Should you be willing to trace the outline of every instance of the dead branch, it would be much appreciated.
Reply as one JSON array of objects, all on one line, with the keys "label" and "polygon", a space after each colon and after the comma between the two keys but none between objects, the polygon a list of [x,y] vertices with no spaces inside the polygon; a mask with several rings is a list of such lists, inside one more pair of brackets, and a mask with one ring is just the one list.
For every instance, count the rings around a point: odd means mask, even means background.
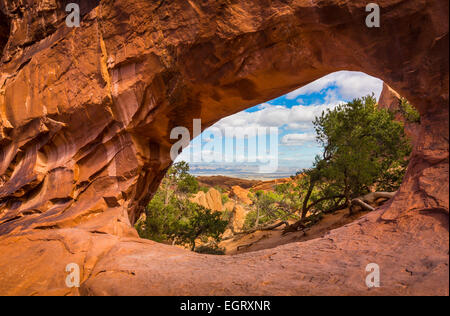
[{"label": "dead branch", "polygon": [[398,192],[373,192],[361,197],[358,198],[360,199],[367,203],[371,204],[373,203],[380,198],[389,199],[393,198],[396,194]]},{"label": "dead branch", "polygon": [[374,211],[375,209],[376,208],[371,205],[377,205],[376,201],[379,199],[384,199],[388,200],[394,197],[397,192],[372,192],[364,196],[356,198],[351,201],[350,213],[354,212],[353,211],[353,206],[358,206],[367,211]]},{"label": "dead branch", "polygon": [[360,199],[357,198],[352,200],[351,203],[352,206],[355,205],[359,206],[364,209],[368,211],[374,211],[375,209],[375,208],[366,203]]}]

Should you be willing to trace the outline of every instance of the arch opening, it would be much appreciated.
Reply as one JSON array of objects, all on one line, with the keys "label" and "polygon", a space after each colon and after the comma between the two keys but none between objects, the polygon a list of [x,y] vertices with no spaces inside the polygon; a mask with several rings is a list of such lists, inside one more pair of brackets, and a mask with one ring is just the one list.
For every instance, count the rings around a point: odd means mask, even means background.
[{"label": "arch opening", "polygon": [[[13,56],[7,66],[8,72],[0,93],[1,125],[9,131],[0,135],[10,145],[1,148],[1,168],[16,177],[5,186],[0,186],[0,272],[0,294],[49,294],[200,295],[337,294],[341,295],[368,294],[362,275],[368,262],[376,262],[383,268],[383,288],[369,294],[448,294],[448,1],[382,1],[382,27],[369,29],[364,25],[366,3],[358,1],[320,1],[313,4],[301,1],[229,1],[91,1],[99,6],[89,14],[79,31],[64,32],[64,24],[53,26],[62,37],[53,44],[28,42],[29,63],[22,64],[20,54]],[[221,118],[277,97],[324,75],[342,69],[364,71],[387,82],[415,105],[423,115],[418,138],[404,183],[393,201],[360,221],[301,245],[291,244],[246,255],[222,258],[201,256],[177,248],[138,239],[131,225],[144,208],[170,164],[170,131],[175,125],[192,123],[192,118],[202,118],[202,127],[211,126]],[[67,289],[64,285],[66,262],[79,262],[84,272],[81,289]],[[30,25],[30,19],[21,19],[19,28],[30,31],[31,38],[42,38],[43,33]],[[46,153],[46,165],[38,152],[38,146]],[[42,8],[38,2],[29,2],[31,8]],[[14,203],[2,202],[12,196]],[[18,161],[12,158],[21,149]],[[183,17],[179,22],[169,17]]]},{"label": "arch opening", "polygon": [[[320,237],[326,232],[350,223],[382,206],[395,196],[405,174],[415,134],[420,124],[420,115],[409,102],[380,80],[361,72],[339,71],[330,74],[285,95],[224,118],[202,131],[201,118],[193,119],[192,128],[194,139],[187,146],[185,138],[190,137],[189,128],[177,127],[171,131],[171,140],[177,140],[170,152],[175,163],[168,171],[154,197],[135,226],[141,237],[194,250],[201,253],[218,254],[236,254],[264,249],[295,241],[304,241]],[[210,231],[194,233],[195,228],[184,223],[197,221],[200,213],[204,213],[204,221],[210,220]],[[354,144],[352,149],[334,149],[334,158],[327,150],[332,146],[347,146],[345,142]],[[392,129],[388,138],[382,131],[381,120],[390,120],[383,127]],[[357,133],[374,134],[363,141],[358,139]],[[194,240],[189,240],[185,229],[193,229]],[[384,166],[370,162],[376,159],[383,160]],[[339,130],[339,124],[347,125],[347,131]],[[311,180],[318,171],[321,175],[319,180]],[[344,175],[362,166],[366,169]],[[335,132],[347,140],[335,139]],[[342,157],[346,150],[353,157]],[[375,144],[391,141],[389,145]],[[167,224],[167,217],[175,219]],[[369,142],[373,142],[372,146],[364,146]],[[365,156],[367,150],[374,151]]]}]

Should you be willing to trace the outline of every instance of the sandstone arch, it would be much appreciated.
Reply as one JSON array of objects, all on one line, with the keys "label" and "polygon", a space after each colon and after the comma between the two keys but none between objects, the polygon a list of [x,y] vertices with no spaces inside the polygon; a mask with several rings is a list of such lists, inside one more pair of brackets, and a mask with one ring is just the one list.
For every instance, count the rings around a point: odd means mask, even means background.
[{"label": "sandstone arch", "polygon": [[[82,1],[84,10],[81,28],[69,30],[64,23],[64,1],[28,1],[2,1],[1,10],[13,26],[3,53],[0,67],[0,294],[389,294],[448,294],[448,2],[427,0],[382,0],[382,28],[373,30],[365,27],[365,1],[305,1],[301,0],[227,1],[174,0],[170,2],[135,0]],[[168,134],[173,126],[191,126],[193,118],[202,118],[205,127],[223,117],[283,94],[336,70],[359,70],[382,79],[413,103],[422,114],[423,121],[409,170],[401,190],[392,203],[355,224],[338,230],[322,239],[226,259],[198,255],[137,239],[131,225],[148,201],[170,163]],[[390,277],[381,289],[369,293],[364,286],[364,267],[371,262],[378,262]],[[78,262],[82,268],[82,287],[78,290],[65,288],[65,264]],[[198,284],[194,290],[187,284]]]}]

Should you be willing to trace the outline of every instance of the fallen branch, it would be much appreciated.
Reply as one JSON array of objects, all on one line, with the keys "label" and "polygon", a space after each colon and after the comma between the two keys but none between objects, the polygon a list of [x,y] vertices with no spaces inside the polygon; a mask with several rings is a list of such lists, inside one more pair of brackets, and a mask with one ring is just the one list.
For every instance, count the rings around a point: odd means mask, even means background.
[{"label": "fallen branch", "polygon": [[360,199],[367,203],[372,204],[370,203],[375,203],[375,201],[381,198],[388,199],[389,199],[393,198],[396,194],[398,192],[373,192],[361,197],[358,198]]},{"label": "fallen branch", "polygon": [[351,203],[352,206],[355,205],[359,206],[364,209],[371,212],[375,210],[375,208],[366,203],[360,199],[357,198],[352,200]]},{"label": "fallen branch", "polygon": [[[375,204],[375,201],[381,198],[390,199],[395,196],[396,192],[373,192],[361,197],[351,200],[350,215],[353,211],[351,206],[358,206],[365,210],[372,211],[376,209],[369,204]],[[284,229],[283,234],[294,232],[305,229],[317,223],[319,221],[313,217],[313,220],[306,218],[302,219],[291,225],[289,225]],[[341,201],[339,200],[335,206],[329,210],[322,212],[325,213],[332,213],[339,210],[343,209],[348,206],[345,204],[337,204]],[[340,198],[343,196],[335,196],[331,198]],[[326,200],[328,198],[324,198],[318,201]]]},{"label": "fallen branch", "polygon": [[377,206],[376,200],[380,199],[384,199],[388,200],[394,197],[397,192],[372,192],[362,197],[361,197],[353,199],[351,202],[350,213],[351,215],[353,212],[353,206],[358,206],[362,208],[364,210],[368,211],[373,212],[376,208],[371,205],[373,205]]},{"label": "fallen branch", "polygon": [[255,244],[256,244],[262,240],[265,239],[265,236],[263,236],[257,240],[253,242],[248,244],[240,245],[237,247],[237,251],[241,251],[240,250],[245,248],[247,249],[254,245]]}]

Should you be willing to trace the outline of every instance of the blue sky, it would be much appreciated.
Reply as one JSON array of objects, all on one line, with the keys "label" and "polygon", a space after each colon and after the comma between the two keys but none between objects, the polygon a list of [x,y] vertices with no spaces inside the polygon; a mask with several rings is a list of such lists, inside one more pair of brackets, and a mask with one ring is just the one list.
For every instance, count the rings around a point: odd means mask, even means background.
[{"label": "blue sky", "polygon": [[[383,83],[378,79],[359,72],[340,71],[326,76],[286,95],[225,118],[203,132],[195,141],[200,145],[196,147],[191,145],[185,149],[177,159],[189,162],[191,166],[191,172],[196,175],[223,175],[247,178],[272,178],[288,176],[293,174],[297,171],[311,166],[315,156],[320,153],[321,149],[315,139],[315,134],[312,122],[323,111],[330,109],[341,103],[373,93],[378,98],[381,92]],[[251,135],[246,139],[238,141],[243,129],[261,132],[266,130],[267,151],[262,155],[258,146],[253,153],[249,140],[253,140],[257,143],[262,134]],[[228,137],[225,132],[229,130],[237,131],[237,137]],[[278,135],[273,134],[271,144],[269,133],[271,128],[277,128]],[[272,165],[265,172],[261,172],[261,167],[264,163]]]}]

